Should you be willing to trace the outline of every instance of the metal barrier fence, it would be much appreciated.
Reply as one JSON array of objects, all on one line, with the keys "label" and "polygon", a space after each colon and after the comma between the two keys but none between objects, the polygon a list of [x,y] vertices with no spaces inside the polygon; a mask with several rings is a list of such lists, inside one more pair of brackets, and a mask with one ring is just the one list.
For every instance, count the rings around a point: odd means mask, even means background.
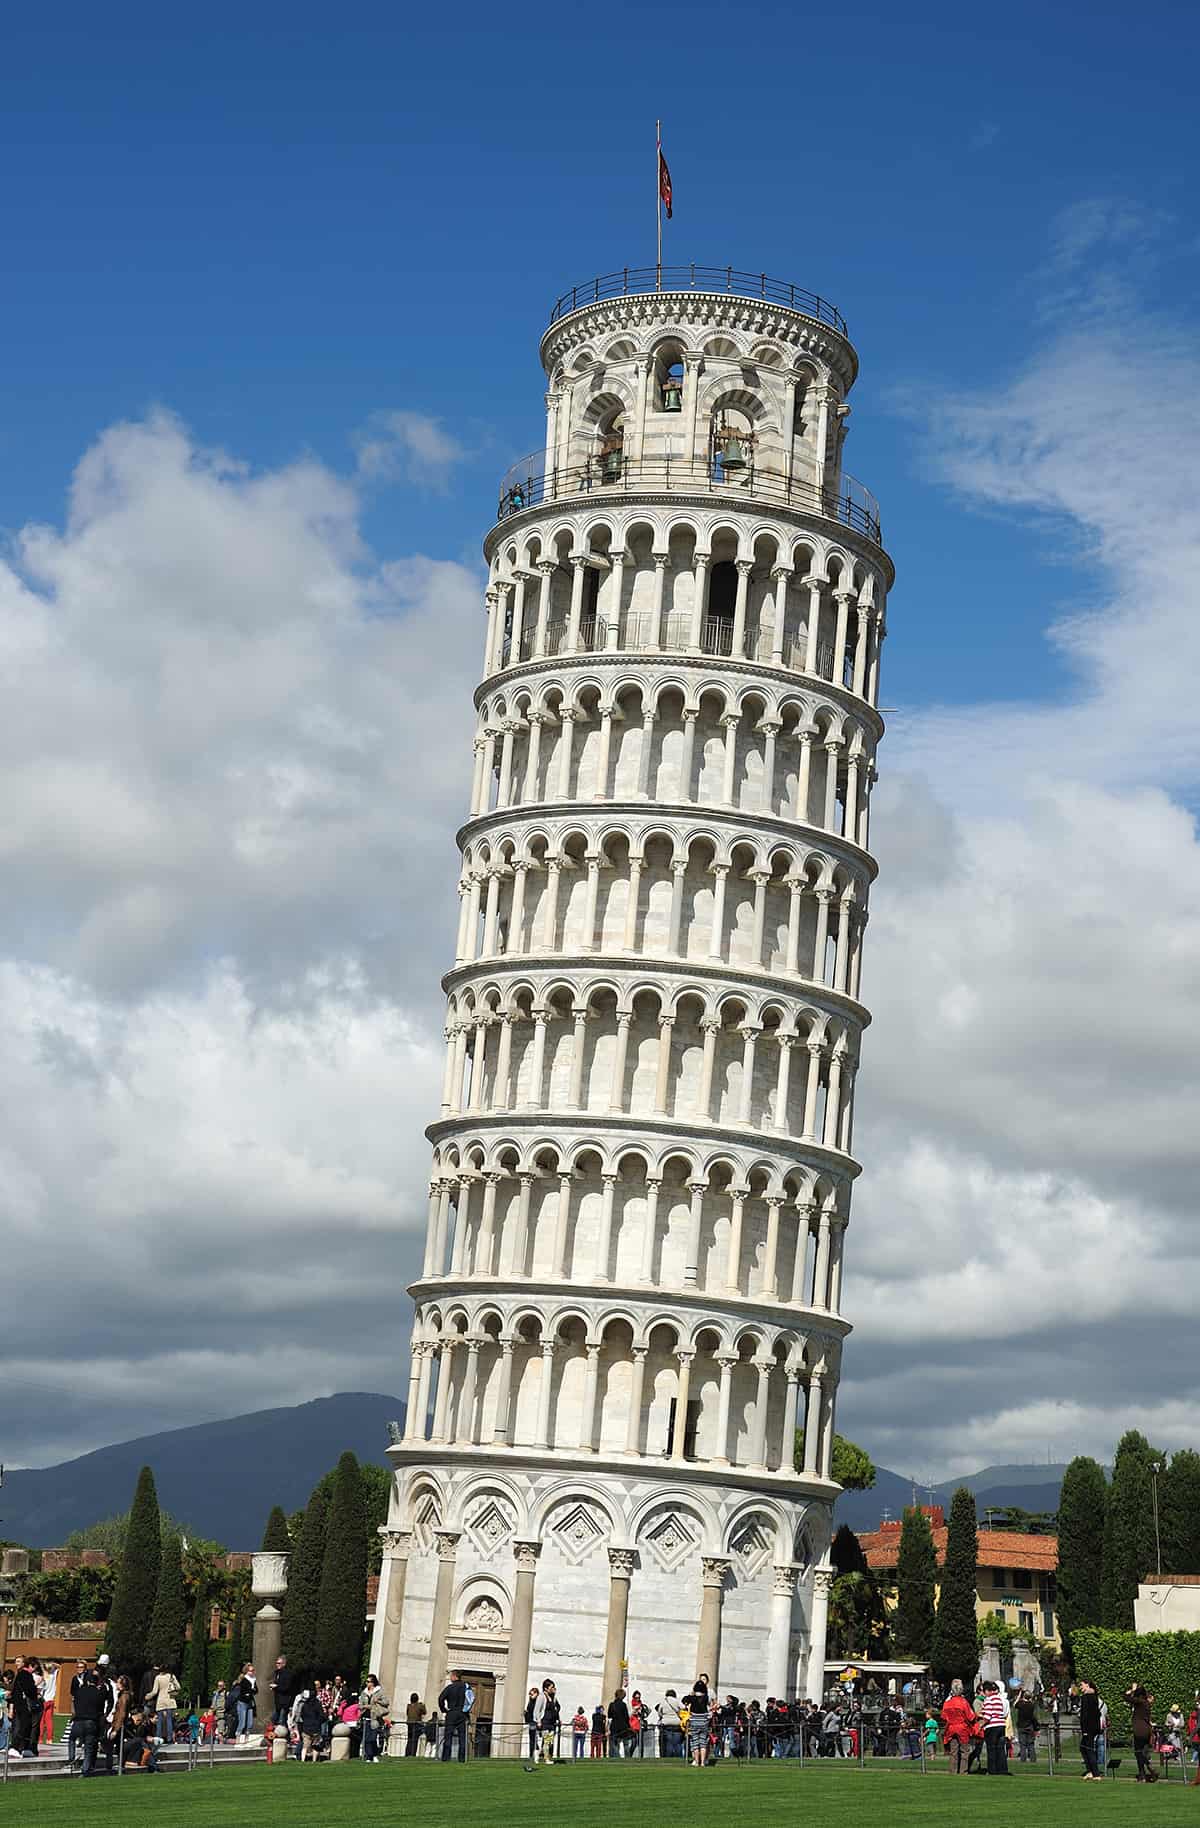
[{"label": "metal barrier fence", "polygon": [[[845,1726],[836,1737],[801,1725],[764,1723],[753,1732],[717,1724],[710,1735],[706,1757],[713,1762],[733,1762],[750,1771],[764,1763],[788,1763],[800,1771],[812,1764],[906,1769],[924,1774],[950,1769],[944,1748],[927,1746],[923,1731],[915,1725],[885,1732],[870,1715],[858,1726]],[[439,1723],[431,1740],[423,1722],[413,1756],[473,1762],[481,1758],[520,1759],[529,1764],[548,1757],[557,1763],[616,1757],[632,1762],[686,1761],[694,1749],[685,1730],[656,1723],[619,1735],[574,1732],[569,1722],[560,1722],[549,1738],[524,1721],[466,1720],[463,1733],[451,1730],[449,1747],[444,1723]],[[1078,1777],[1084,1767],[1077,1735],[1048,1722],[1038,1728],[1032,1760],[1050,1776]],[[1133,1777],[1135,1762],[1130,1741],[1099,1741],[1099,1769],[1103,1778]],[[1158,1749],[1149,1754],[1155,1777],[1188,1783],[1197,1768],[1186,1744],[1177,1756]],[[216,1769],[217,1741],[183,1742],[186,1755],[179,1768],[191,1772]],[[408,1730],[406,1722],[394,1722],[384,1750],[390,1758],[404,1757]],[[125,1736],[123,1728],[113,1752],[115,1776],[125,1775]],[[0,1759],[0,1783],[10,1781],[11,1735]],[[967,1768],[987,1764],[982,1741],[973,1742],[978,1751]],[[97,1749],[96,1768],[106,1769],[110,1749],[102,1745]],[[82,1774],[82,1756],[70,1761],[69,1775]],[[1020,1762],[1015,1746],[1009,1764]]]}]

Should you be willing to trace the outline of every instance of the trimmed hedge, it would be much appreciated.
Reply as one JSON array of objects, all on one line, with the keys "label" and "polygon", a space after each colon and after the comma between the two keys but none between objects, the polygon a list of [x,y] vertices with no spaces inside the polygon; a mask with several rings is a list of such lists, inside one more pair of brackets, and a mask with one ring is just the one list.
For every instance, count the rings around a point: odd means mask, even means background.
[{"label": "trimmed hedge", "polygon": [[1109,1710],[1110,1734],[1126,1740],[1130,1733],[1130,1714],[1123,1697],[1128,1688],[1140,1681],[1155,1698],[1154,1713],[1156,1721],[1176,1702],[1187,1716],[1195,1693],[1200,1687],[1200,1632],[1163,1632],[1140,1634],[1130,1631],[1085,1626],[1072,1634],[1076,1674],[1094,1682]]}]

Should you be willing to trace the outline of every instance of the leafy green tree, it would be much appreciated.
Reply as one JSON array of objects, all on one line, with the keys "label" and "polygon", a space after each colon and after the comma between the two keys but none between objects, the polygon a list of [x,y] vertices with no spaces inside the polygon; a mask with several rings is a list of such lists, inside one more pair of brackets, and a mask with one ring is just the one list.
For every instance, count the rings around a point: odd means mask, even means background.
[{"label": "leafy green tree", "polygon": [[365,1599],[367,1572],[367,1554],[364,1493],[358,1461],[349,1450],[342,1455],[335,1470],[328,1510],[325,1549],[317,1614],[315,1653],[315,1668],[331,1673],[343,1673],[353,1683],[358,1676],[365,1625]]},{"label": "leafy green tree", "polygon": [[141,1468],[130,1513],[123,1552],[105,1638],[105,1648],[117,1670],[136,1678],[146,1668],[147,1640],[157,1595],[162,1554],[160,1519],[155,1484],[150,1467]]},{"label": "leafy green tree", "polygon": [[892,1620],[893,1641],[899,1655],[922,1661],[929,1661],[934,1630],[937,1571],[936,1551],[929,1519],[919,1507],[911,1506],[904,1509],[897,1565],[897,1604]]},{"label": "leafy green tree", "polygon": [[146,1662],[161,1668],[180,1673],[188,1612],[183,1580],[181,1540],[173,1533],[162,1545],[157,1593],[146,1644]]},{"label": "leafy green tree", "polygon": [[1173,1455],[1164,1477],[1159,1480],[1160,1531],[1164,1572],[1176,1574],[1200,1573],[1200,1455],[1192,1450],[1180,1450]]},{"label": "leafy green tree", "polygon": [[317,1619],[325,1555],[328,1494],[326,1483],[323,1479],[313,1490],[304,1513],[289,1571],[289,1586],[283,1611],[282,1648],[292,1669],[298,1673],[309,1674],[315,1670]]},{"label": "leafy green tree", "polygon": [[208,1674],[208,1655],[210,1603],[204,1589],[198,1588],[196,1594],[191,1617],[191,1633],[186,1647],[181,1685],[184,1699],[190,1703],[204,1704],[209,1697]]},{"label": "leafy green tree", "polygon": [[834,1655],[877,1657],[887,1654],[890,1620],[882,1585],[868,1569],[864,1572],[854,1571],[837,1575],[831,1589],[828,1618],[829,1628],[829,1649]]},{"label": "leafy green tree", "polygon": [[281,1506],[275,1506],[270,1513],[265,1527],[261,1548],[263,1552],[290,1553],[292,1545],[286,1516]]},{"label": "leafy green tree", "polygon": [[956,1679],[971,1680],[978,1669],[976,1612],[977,1568],[977,1520],[974,1496],[968,1488],[960,1487],[954,1492],[949,1521],[947,1543],[933,1633],[931,1659],[934,1676],[944,1684]]},{"label": "leafy green tree", "polygon": [[1065,1654],[1071,1658],[1071,1635],[1079,1629],[1100,1624],[1102,1609],[1105,1522],[1109,1488],[1102,1467],[1091,1457],[1078,1456],[1067,1466],[1062,1482],[1058,1518],[1057,1614]]},{"label": "leafy green tree", "polygon": [[1105,1518],[1102,1621],[1106,1627],[1132,1629],[1134,1621],[1134,1603],[1138,1585],[1155,1566],[1156,1558],[1153,1514],[1152,1469],[1162,1458],[1139,1431],[1128,1431],[1118,1443]]},{"label": "leafy green tree", "polygon": [[837,1530],[833,1538],[830,1551],[831,1563],[836,1574],[865,1573],[869,1571],[867,1560],[858,1537],[848,1525],[843,1523]]},{"label": "leafy green tree", "polygon": [[[876,1482],[877,1470],[866,1451],[846,1438],[835,1433],[832,1444],[831,1461],[832,1478],[846,1490],[869,1490]],[[805,1431],[797,1428],[795,1435],[793,1462],[796,1472],[802,1471]]]}]

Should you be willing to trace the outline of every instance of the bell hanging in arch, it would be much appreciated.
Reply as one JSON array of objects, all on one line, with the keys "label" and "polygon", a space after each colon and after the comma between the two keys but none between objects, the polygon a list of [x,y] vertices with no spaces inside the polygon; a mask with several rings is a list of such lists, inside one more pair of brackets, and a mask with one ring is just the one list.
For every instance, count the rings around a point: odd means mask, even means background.
[{"label": "bell hanging in arch", "polygon": [[664,412],[682,412],[682,387],[680,382],[674,378],[668,377],[663,384],[662,395]]},{"label": "bell hanging in arch", "polygon": [[747,459],[745,442],[737,433],[727,433],[722,436],[720,447],[723,466],[726,472],[746,468]]}]

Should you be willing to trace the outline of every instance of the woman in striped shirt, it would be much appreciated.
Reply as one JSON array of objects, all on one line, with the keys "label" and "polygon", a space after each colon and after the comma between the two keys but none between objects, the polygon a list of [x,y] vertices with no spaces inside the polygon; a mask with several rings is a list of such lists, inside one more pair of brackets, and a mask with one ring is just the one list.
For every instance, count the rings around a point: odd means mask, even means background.
[{"label": "woman in striped shirt", "polygon": [[987,1774],[992,1775],[1009,1774],[1006,1743],[1006,1724],[1008,1712],[1006,1701],[996,1682],[989,1680],[984,1682],[981,1715],[983,1721],[987,1760]]}]

